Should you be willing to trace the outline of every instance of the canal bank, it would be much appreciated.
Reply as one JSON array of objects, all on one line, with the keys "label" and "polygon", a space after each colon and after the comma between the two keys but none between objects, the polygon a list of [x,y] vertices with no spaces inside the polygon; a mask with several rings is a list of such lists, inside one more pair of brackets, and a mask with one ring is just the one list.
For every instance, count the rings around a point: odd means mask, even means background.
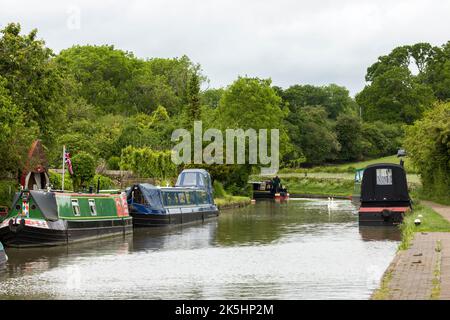
[{"label": "canal bank", "polygon": [[[375,300],[402,300],[407,299],[424,300],[435,299],[450,300],[450,207],[427,201],[422,201],[418,210],[405,219],[405,223],[402,227],[402,234],[403,240],[395,257],[383,275],[380,287],[374,292],[371,298]],[[422,222],[420,226],[415,226],[414,221],[419,218]]]}]

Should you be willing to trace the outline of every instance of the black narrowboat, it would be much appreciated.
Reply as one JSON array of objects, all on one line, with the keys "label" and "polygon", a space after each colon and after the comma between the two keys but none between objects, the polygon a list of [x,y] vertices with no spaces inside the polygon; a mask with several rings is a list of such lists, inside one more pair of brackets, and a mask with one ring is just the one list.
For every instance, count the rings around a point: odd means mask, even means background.
[{"label": "black narrowboat", "polygon": [[394,164],[382,164],[369,165],[364,171],[361,186],[361,193],[359,213],[359,224],[370,226],[390,226],[402,223],[404,216],[411,208],[412,204],[409,195],[405,170],[402,166]]},{"label": "black narrowboat", "polygon": [[267,181],[262,181],[250,182],[252,189],[253,199],[281,199],[281,200],[289,198],[289,194],[288,190],[281,185],[279,189],[276,191],[271,180],[265,180]]},{"label": "black narrowboat", "polygon": [[219,211],[217,207],[214,203],[213,192],[210,175],[205,169],[185,169],[180,173],[175,187],[161,187],[148,184],[136,184],[127,189],[127,200],[131,216],[133,217],[133,225],[136,227],[159,227],[180,224],[199,222],[219,216]]}]

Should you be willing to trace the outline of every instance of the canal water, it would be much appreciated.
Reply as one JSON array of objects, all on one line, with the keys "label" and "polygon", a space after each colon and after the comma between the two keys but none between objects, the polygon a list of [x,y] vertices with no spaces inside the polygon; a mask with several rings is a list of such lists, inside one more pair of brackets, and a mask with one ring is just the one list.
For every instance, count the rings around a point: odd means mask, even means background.
[{"label": "canal water", "polygon": [[332,204],[326,200],[292,199],[286,202],[262,201],[244,208],[223,211],[219,218],[202,224],[172,228],[164,230],[146,229],[135,230],[133,235],[81,243],[63,247],[24,249],[6,248],[10,260],[0,271],[0,299],[98,299],[319,299],[368,299],[377,286],[384,271],[394,257],[400,236],[396,228],[363,228],[358,226],[356,211],[350,201],[336,199]]}]

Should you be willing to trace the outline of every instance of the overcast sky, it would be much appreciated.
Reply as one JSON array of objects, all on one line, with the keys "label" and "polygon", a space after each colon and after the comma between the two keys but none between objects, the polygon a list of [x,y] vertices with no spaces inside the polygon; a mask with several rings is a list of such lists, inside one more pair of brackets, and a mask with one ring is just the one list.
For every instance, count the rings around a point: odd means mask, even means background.
[{"label": "overcast sky", "polygon": [[450,40],[450,0],[326,0],[304,1],[283,0],[273,1],[251,0],[205,0],[93,1],[48,1],[0,0],[0,27],[4,27],[8,22],[20,22],[25,32],[38,27],[40,37],[56,52],[76,44],[112,44],[118,48],[134,52],[139,57],[178,57],[184,54],[202,65],[203,70],[210,80],[210,87],[227,86],[239,75],[255,76],[272,79],[274,84],[284,87],[294,84],[307,84],[322,85],[333,83],[346,86],[354,94],[363,88],[366,69],[381,55],[388,53],[396,46],[421,42],[429,42],[435,45],[440,45]]}]

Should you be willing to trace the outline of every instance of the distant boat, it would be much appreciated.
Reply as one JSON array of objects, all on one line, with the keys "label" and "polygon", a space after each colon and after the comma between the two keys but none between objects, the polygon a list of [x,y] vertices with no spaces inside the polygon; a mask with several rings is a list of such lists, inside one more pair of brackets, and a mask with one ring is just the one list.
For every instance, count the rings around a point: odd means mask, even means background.
[{"label": "distant boat", "polygon": [[1,242],[0,243],[0,266],[7,262],[8,258],[6,254],[3,246]]},{"label": "distant boat", "polygon": [[270,180],[264,180],[266,181],[261,181],[249,182],[252,186],[253,199],[281,199],[279,200],[288,199],[289,197],[289,193],[287,189],[280,186],[280,187],[277,193],[272,185],[272,181]]},{"label": "distant boat", "polygon": [[136,184],[127,189],[127,200],[130,210],[130,214],[133,218],[133,225],[136,227],[156,227],[197,222],[202,221],[219,216],[219,211],[217,207],[214,203],[211,179],[209,173],[203,169],[185,169],[180,173],[175,187],[162,187],[149,184]]},{"label": "distant boat", "polygon": [[411,200],[409,196],[405,171],[402,166],[394,164],[375,164],[369,166],[364,170],[361,187],[361,193],[359,213],[359,225],[386,226],[397,225],[401,223],[405,215],[411,208]]}]

